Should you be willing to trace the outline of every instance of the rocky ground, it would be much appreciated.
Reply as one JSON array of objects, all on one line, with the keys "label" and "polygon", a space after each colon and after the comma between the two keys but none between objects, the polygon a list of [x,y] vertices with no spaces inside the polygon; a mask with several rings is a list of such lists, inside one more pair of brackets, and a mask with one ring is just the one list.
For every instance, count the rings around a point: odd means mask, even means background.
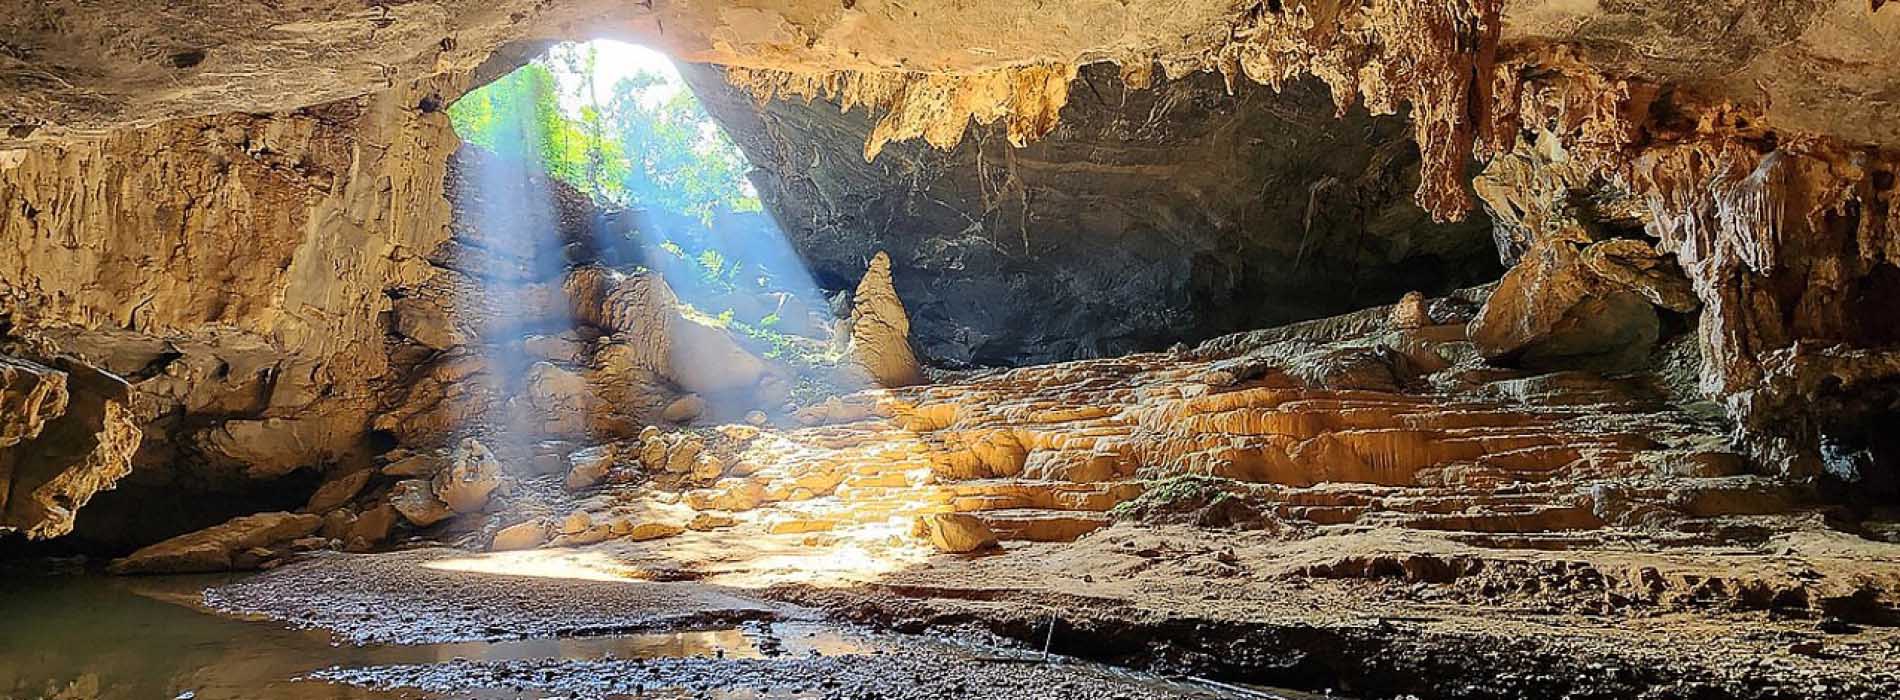
[{"label": "rocky ground", "polygon": [[[506,459],[463,446],[444,460],[428,494],[449,506],[472,484],[495,481],[473,507],[453,507],[434,525],[398,521],[394,553],[274,557],[275,570],[210,595],[223,608],[331,629],[346,639],[394,641],[567,634],[820,615],[909,632],[990,635],[1067,654],[1169,673],[1370,697],[1531,698],[1887,698],[1897,691],[1899,552],[1890,526],[1849,499],[1822,498],[1810,483],[1762,472],[1728,447],[1725,424],[1672,375],[1682,344],[1654,343],[1640,370],[1609,374],[1511,369],[1490,364],[1469,336],[1474,302],[1457,297],[1398,305],[1157,354],[939,377],[934,385],[848,394],[762,424],[687,427],[609,443],[568,466],[569,476],[514,477]],[[355,682],[436,687],[449,677],[617,693],[646,674],[563,662],[466,665],[350,676]],[[766,685],[792,685],[822,672],[862,678],[850,661],[748,670]],[[1624,356],[1622,344],[1567,340],[1569,356]],[[1009,698],[1024,685],[982,687]],[[531,678],[573,678],[574,688]],[[882,672],[925,673],[903,663]]]}]

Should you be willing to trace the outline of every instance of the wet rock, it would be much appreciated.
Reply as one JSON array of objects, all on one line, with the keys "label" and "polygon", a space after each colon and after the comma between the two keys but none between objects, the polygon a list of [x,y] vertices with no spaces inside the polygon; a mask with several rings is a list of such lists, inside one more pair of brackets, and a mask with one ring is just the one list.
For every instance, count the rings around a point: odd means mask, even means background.
[{"label": "wet rock", "polygon": [[547,541],[550,533],[547,524],[538,520],[531,520],[503,528],[496,532],[489,548],[492,551],[511,551],[537,548]]},{"label": "wet rock", "polygon": [[479,511],[487,504],[491,495],[500,484],[502,469],[500,463],[489,449],[473,438],[465,438],[451,454],[448,468],[437,474],[431,481],[432,492],[451,510],[457,513],[471,513]]},{"label": "wet rock", "polygon": [[177,537],[143,548],[124,558],[113,561],[108,569],[115,574],[201,573],[254,567],[265,558],[247,552],[308,536],[321,528],[323,520],[319,515],[278,512],[239,517],[220,525]]}]

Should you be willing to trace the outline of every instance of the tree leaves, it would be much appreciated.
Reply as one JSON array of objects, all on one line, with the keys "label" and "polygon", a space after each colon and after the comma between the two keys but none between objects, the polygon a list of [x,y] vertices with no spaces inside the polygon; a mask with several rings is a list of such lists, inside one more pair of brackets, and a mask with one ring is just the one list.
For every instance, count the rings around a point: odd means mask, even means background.
[{"label": "tree leaves", "polygon": [[[599,57],[588,44],[563,44],[544,57],[460,98],[448,111],[460,138],[504,157],[521,159],[609,205],[655,209],[709,221],[717,210],[756,211],[761,207],[744,176],[749,167],[742,154],[687,88],[653,72],[638,72],[611,85],[606,102],[601,102],[594,76]],[[573,114],[562,107],[562,83],[577,85],[573,95],[580,108]],[[656,89],[674,87],[672,98],[657,99]]]}]

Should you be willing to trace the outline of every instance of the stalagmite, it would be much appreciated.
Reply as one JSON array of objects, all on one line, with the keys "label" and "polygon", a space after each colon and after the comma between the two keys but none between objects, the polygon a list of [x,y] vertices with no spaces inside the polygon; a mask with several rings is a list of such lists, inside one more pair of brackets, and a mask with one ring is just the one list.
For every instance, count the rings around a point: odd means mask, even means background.
[{"label": "stalagmite", "polygon": [[920,366],[909,344],[910,323],[907,314],[892,285],[891,263],[888,255],[880,251],[872,259],[854,294],[847,354],[878,385],[886,387],[906,386],[924,382]]}]

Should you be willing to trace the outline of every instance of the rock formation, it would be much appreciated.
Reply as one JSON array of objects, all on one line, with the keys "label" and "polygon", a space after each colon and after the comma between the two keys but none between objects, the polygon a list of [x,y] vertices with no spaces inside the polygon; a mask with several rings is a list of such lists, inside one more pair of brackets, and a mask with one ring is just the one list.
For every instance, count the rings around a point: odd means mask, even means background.
[{"label": "rock formation", "polygon": [[0,534],[18,532],[32,539],[46,539],[71,533],[79,510],[87,505],[95,495],[111,489],[130,472],[141,435],[128,404],[128,387],[121,378],[65,358],[55,359],[52,366],[0,354],[0,463]]},{"label": "rock formation", "polygon": [[917,384],[923,381],[920,365],[910,347],[910,322],[893,285],[890,258],[880,251],[872,259],[853,296],[847,354],[878,386],[897,387]]}]

